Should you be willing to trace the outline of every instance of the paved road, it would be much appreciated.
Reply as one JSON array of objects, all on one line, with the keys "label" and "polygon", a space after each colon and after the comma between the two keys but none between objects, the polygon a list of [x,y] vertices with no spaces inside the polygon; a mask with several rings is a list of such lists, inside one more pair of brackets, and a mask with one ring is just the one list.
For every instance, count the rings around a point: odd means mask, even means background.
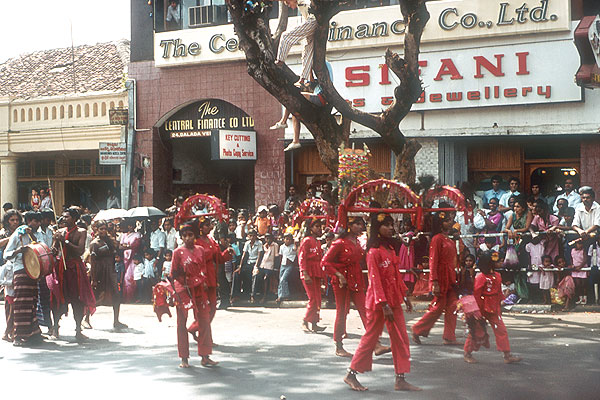
[{"label": "paved road", "polygon": [[[86,331],[91,341],[80,346],[74,342],[74,326],[71,316],[61,323],[61,340],[48,343],[41,349],[16,348],[5,342],[0,342],[0,372],[2,397],[11,398],[34,399],[140,399],[190,398],[197,399],[278,399],[284,394],[288,400],[311,399],[407,398],[412,399],[600,399],[600,314],[584,313],[553,315],[505,315],[514,352],[525,358],[521,365],[504,365],[500,354],[493,349],[476,353],[480,364],[468,365],[462,361],[462,348],[441,346],[441,323],[437,325],[423,346],[411,346],[413,366],[409,381],[424,388],[422,393],[393,392],[393,365],[389,354],[375,360],[374,371],[360,376],[360,381],[371,389],[364,394],[350,391],[341,380],[348,365],[348,360],[333,356],[332,327],[335,310],[322,310],[323,325],[328,327],[324,335],[307,334],[299,330],[303,309],[238,308],[218,312],[213,325],[214,339],[219,345],[212,358],[221,362],[220,367],[209,369],[199,367],[199,357],[191,357],[192,369],[179,370],[175,342],[175,318],[159,323],[148,305],[128,305],[123,307],[122,318],[131,328],[122,333],[112,332],[112,309],[102,307],[92,318],[93,330]],[[356,312],[352,311],[349,318],[347,349],[353,352],[363,331]],[[407,314],[409,324],[414,323],[421,314]],[[25,393],[15,392],[20,385],[28,389]]]}]

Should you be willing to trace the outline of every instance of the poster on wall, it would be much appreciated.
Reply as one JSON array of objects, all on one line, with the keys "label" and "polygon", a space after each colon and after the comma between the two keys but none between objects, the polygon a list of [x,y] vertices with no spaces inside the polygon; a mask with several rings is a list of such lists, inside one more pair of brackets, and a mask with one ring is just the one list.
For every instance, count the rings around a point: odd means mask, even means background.
[{"label": "poster on wall", "polygon": [[124,165],[126,162],[126,142],[99,142],[99,165]]},{"label": "poster on wall", "polygon": [[257,160],[256,143],[256,132],[252,131],[217,130],[213,130],[211,137],[211,160]]}]

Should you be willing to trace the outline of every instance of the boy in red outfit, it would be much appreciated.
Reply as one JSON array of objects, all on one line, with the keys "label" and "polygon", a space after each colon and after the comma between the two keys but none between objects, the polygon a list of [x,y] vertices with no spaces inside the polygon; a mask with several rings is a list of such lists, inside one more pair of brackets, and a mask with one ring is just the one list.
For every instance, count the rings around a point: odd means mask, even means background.
[{"label": "boy in red outfit", "polygon": [[[504,362],[508,364],[520,362],[522,358],[511,355],[507,331],[501,316],[501,303],[503,296],[501,287],[502,279],[498,272],[493,271],[493,256],[492,252],[485,252],[480,257],[478,265],[481,272],[475,277],[474,288],[474,296],[483,318],[489,322],[493,330],[496,340],[497,350],[504,353]],[[480,344],[473,340],[472,333],[470,332],[464,346],[464,360],[468,363],[474,363],[478,362],[472,357],[472,352],[479,350]],[[488,342],[486,347],[490,347]]]}]

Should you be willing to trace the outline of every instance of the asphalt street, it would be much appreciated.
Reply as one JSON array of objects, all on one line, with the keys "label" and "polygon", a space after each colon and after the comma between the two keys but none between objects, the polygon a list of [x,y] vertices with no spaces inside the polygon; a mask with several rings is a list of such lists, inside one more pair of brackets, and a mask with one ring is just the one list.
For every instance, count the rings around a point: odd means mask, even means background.
[{"label": "asphalt street", "polygon": [[[393,392],[394,377],[391,354],[375,358],[372,372],[359,375],[360,382],[369,387],[368,393],[353,392],[341,381],[350,361],[335,356],[332,335],[335,310],[322,310],[322,324],[328,328],[323,334],[304,333],[299,327],[304,310],[299,308],[235,308],[218,312],[213,324],[213,336],[217,345],[212,358],[221,364],[211,369],[201,367],[199,358],[192,348],[191,368],[186,370],[178,368],[174,317],[158,321],[150,305],[124,305],[121,319],[131,328],[119,333],[112,331],[112,308],[101,307],[92,318],[94,329],[84,331],[91,339],[84,344],[76,344],[74,336],[74,323],[70,315],[61,321],[61,339],[43,344],[41,348],[17,348],[6,342],[0,342],[1,397],[11,399],[158,399],[177,398],[210,399],[290,399],[357,399],[361,398],[444,399],[600,399],[600,313],[546,314],[505,314],[513,352],[525,358],[520,365],[505,365],[492,340],[492,348],[473,354],[481,363],[468,366],[462,359],[462,347],[442,346],[440,321],[421,346],[411,345],[412,369],[406,380],[423,388],[421,393]],[[363,331],[357,312],[350,312],[345,347],[350,351],[355,350]],[[407,314],[408,325],[412,325],[422,313]],[[459,320],[457,335],[463,341],[464,326]],[[0,328],[4,330],[3,319]]]}]

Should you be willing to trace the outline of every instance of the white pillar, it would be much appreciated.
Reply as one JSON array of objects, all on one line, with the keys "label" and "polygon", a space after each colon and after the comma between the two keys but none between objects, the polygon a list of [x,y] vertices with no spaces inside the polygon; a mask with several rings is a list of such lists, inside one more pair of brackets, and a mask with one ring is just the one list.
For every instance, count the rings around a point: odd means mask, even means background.
[{"label": "white pillar", "polygon": [[13,204],[16,209],[18,205],[17,176],[17,158],[13,157],[2,157],[0,160],[0,206],[8,202]]}]

